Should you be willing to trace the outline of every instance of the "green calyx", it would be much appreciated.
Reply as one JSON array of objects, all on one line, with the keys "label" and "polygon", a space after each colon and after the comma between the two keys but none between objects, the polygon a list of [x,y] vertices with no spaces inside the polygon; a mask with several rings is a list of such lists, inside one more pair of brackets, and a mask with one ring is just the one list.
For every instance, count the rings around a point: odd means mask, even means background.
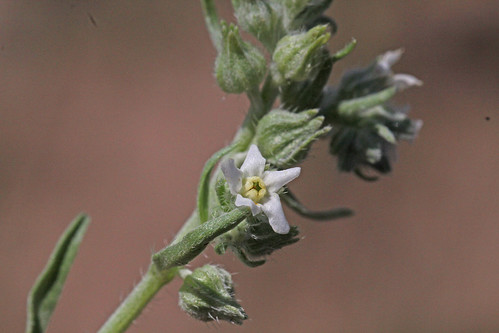
[{"label": "green calyx", "polygon": [[261,153],[267,160],[267,162],[279,168],[287,168],[295,165],[301,162],[306,156],[312,143],[318,138],[331,130],[330,126],[322,127],[324,118],[317,115],[318,111],[314,109],[297,113],[277,109],[272,111],[261,119],[256,129],[255,142],[260,148]]},{"label": "green calyx", "polygon": [[205,265],[184,278],[184,282],[179,291],[179,306],[191,316],[199,320],[204,321],[222,320],[241,325],[244,320],[248,318],[242,307],[238,304],[234,296],[233,282],[230,273],[219,267],[211,265]]},{"label": "green calyx", "polygon": [[327,25],[319,25],[304,33],[285,36],[279,41],[272,57],[273,62],[272,67],[272,74],[273,78],[278,84],[282,84],[287,81],[303,81],[309,78],[313,77],[321,63],[327,59],[321,49],[326,44],[330,37],[330,33],[327,30]]},{"label": "green calyx", "polygon": [[243,41],[236,26],[232,24],[228,25],[224,22],[221,23],[222,43],[222,48],[216,59],[215,66],[215,75],[218,83],[222,90],[228,93],[241,93],[249,90],[259,85],[263,79],[266,71],[266,62],[264,57],[256,47],[247,42]]}]

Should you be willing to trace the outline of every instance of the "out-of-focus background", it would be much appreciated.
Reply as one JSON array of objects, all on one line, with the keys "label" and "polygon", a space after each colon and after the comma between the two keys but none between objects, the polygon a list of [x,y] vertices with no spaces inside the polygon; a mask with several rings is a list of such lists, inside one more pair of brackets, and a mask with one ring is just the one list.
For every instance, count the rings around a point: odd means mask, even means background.
[{"label": "out-of-focus background", "polygon": [[[199,174],[205,160],[230,140],[248,107],[246,97],[223,94],[211,74],[215,53],[206,32],[198,1],[135,1],[5,0],[0,2],[0,270],[0,332],[21,332],[24,328],[26,295],[64,228],[81,210],[89,213],[93,219],[50,325],[49,332],[95,332],[148,266],[150,254],[170,240],[193,208]],[[379,53],[402,46],[406,53],[394,70],[414,74],[425,82],[423,88],[414,88],[398,97],[399,103],[412,105],[412,117],[423,119],[425,124],[415,144],[402,144],[394,172],[377,183],[365,183],[352,176],[338,173],[323,141],[315,145],[299,179],[290,186],[304,202],[317,209],[346,205],[356,210],[356,217],[331,223],[314,223],[287,212],[288,219],[302,229],[302,241],[273,255],[262,268],[247,268],[230,254],[218,257],[211,248],[193,264],[220,263],[235,276],[237,297],[251,318],[240,328],[225,323],[203,324],[182,313],[177,306],[178,280],[163,289],[129,332],[499,332],[499,60],[499,2],[491,0],[375,1],[363,0],[335,1],[329,12],[340,26],[329,46],[336,51],[354,36],[359,42],[357,49],[333,70],[333,84],[347,68],[366,65]],[[218,1],[221,14],[232,20],[229,1]]]}]

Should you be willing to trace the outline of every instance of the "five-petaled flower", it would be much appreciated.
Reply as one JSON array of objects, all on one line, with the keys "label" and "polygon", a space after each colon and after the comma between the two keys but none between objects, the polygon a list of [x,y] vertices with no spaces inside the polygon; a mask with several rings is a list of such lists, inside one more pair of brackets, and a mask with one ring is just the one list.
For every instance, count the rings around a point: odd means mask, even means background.
[{"label": "five-petaled flower", "polygon": [[250,206],[253,216],[263,212],[267,217],[272,228],[276,233],[283,234],[287,234],[290,228],[283,211],[279,196],[277,192],[280,188],[299,176],[301,168],[297,167],[278,171],[264,171],[266,161],[256,145],[251,145],[246,157],[240,169],[236,167],[233,159],[228,159],[221,164],[222,171],[228,183],[231,194],[236,195],[235,205],[238,207],[243,206]]}]

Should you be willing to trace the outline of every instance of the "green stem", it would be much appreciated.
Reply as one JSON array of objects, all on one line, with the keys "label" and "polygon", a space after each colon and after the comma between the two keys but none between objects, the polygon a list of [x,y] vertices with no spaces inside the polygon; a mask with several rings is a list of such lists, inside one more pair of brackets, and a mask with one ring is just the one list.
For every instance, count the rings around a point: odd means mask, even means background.
[{"label": "green stem", "polygon": [[206,247],[213,239],[236,226],[250,214],[250,209],[246,207],[242,207],[222,215],[203,224],[198,225],[199,221],[196,214],[191,215],[184,226],[179,232],[173,243],[160,251],[153,255],[153,262],[150,266],[147,273],[143,276],[141,280],[127,297],[109,318],[99,331],[99,333],[113,333],[124,332],[159,290],[173,279],[178,273],[182,277],[188,276],[188,271],[180,267],[188,263],[203,251]]},{"label": "green stem", "polygon": [[257,124],[259,119],[265,114],[265,111],[263,102],[262,97],[257,86],[252,89],[247,91],[247,95],[250,102],[250,107],[241,127],[240,131],[236,134],[235,140],[239,141],[239,132],[244,131],[250,132],[249,136],[253,137],[254,132],[256,124]]},{"label": "green stem", "polygon": [[266,114],[272,107],[279,93],[279,89],[275,82],[274,81],[271,74],[268,74],[266,79],[263,85],[261,94],[263,102],[263,106],[265,110]]},{"label": "green stem", "polygon": [[141,312],[149,302],[162,287],[174,278],[178,269],[177,267],[162,271],[158,271],[155,265],[151,264],[147,272],[140,281],[107,321],[97,333],[111,333],[124,332]]},{"label": "green stem", "polygon": [[[177,275],[184,277],[189,273],[183,270],[182,266],[188,263],[203,251],[214,238],[234,228],[250,214],[249,209],[243,208],[236,209],[217,218],[207,221],[208,192],[209,176],[215,164],[225,155],[235,150],[244,151],[249,145],[254,135],[256,123],[270,110],[278,94],[278,90],[269,76],[262,89],[262,94],[257,87],[247,92],[251,105],[242,126],[236,134],[231,145],[216,153],[206,164],[201,177],[198,194],[198,207],[184,224],[171,244],[165,248],[153,255],[153,261],[147,273],[102,327],[98,333],[110,333],[123,332],[140,313],[159,290]],[[206,21],[214,46],[219,48],[221,39],[219,23],[215,8],[212,0],[201,0]]]},{"label": "green stem", "polygon": [[233,142],[237,141],[241,143],[240,148],[245,150],[253,138],[255,132],[255,128],[261,118],[269,112],[278,94],[278,87],[275,86],[270,75],[269,74],[262,88],[262,92],[259,91],[258,87],[255,87],[247,92],[248,99],[250,100],[250,107],[241,127],[235,136]]}]

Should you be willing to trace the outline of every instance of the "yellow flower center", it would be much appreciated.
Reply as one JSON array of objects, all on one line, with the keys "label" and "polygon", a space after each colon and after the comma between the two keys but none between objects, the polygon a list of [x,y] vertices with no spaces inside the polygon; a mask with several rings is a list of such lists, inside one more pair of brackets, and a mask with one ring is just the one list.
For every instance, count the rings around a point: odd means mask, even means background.
[{"label": "yellow flower center", "polygon": [[265,195],[267,193],[265,184],[261,178],[257,176],[254,176],[243,179],[243,187],[241,191],[241,195],[252,200],[253,202],[258,203]]}]

